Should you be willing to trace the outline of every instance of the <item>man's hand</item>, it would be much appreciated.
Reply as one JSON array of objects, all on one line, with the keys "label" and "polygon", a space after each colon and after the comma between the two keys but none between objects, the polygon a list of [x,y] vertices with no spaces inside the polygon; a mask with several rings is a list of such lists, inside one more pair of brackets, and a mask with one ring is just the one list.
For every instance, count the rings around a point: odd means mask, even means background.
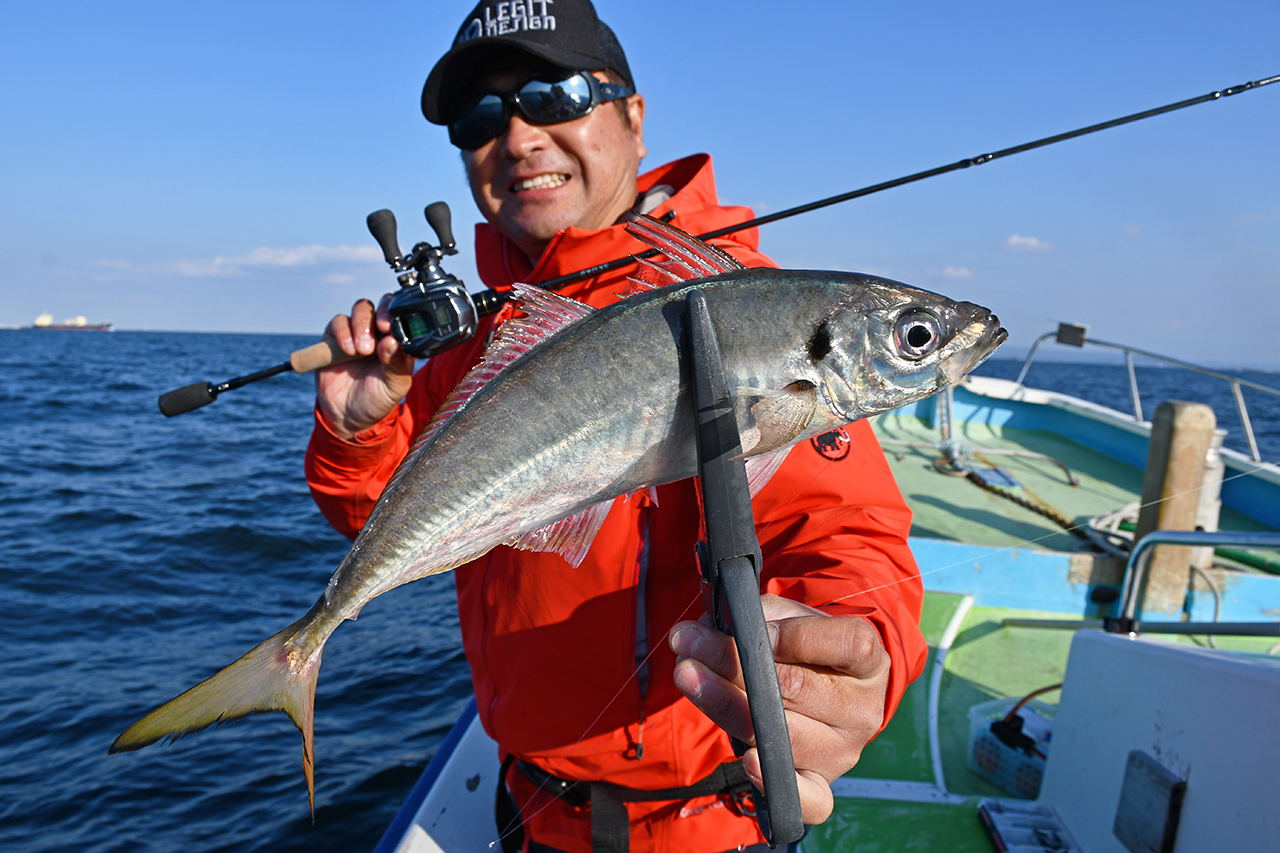
[{"label": "man's hand", "polygon": [[387,308],[390,294],[383,296],[376,310],[370,300],[360,300],[354,305],[350,316],[336,315],[325,330],[324,337],[333,339],[347,355],[372,356],[316,370],[317,404],[333,432],[342,438],[351,439],[355,434],[376,424],[391,412],[408,391],[412,381],[414,359],[404,353],[394,336],[390,335],[391,321]]},{"label": "man's hand", "polygon": [[[834,617],[800,603],[765,594],[762,603],[773,648],[796,768],[804,823],[817,824],[826,820],[834,809],[830,783],[855,765],[864,746],[882,726],[890,662],[873,626],[859,617]],[[757,787],[762,788],[760,765],[734,639],[711,628],[705,615],[700,622],[680,622],[669,632],[669,644],[678,657],[674,675],[676,686],[704,713],[731,735],[753,747],[744,754],[744,769]]]}]

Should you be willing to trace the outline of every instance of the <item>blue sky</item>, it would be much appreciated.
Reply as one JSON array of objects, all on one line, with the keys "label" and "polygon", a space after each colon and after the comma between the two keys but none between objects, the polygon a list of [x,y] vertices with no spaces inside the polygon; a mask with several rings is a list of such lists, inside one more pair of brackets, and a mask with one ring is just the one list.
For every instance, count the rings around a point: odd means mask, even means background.
[{"label": "blue sky", "polygon": [[[421,208],[440,198],[451,204],[462,251],[448,268],[477,288],[469,228],[477,219],[455,149],[417,110],[422,81],[449,43],[471,2],[0,2],[0,324],[29,324],[39,312],[112,321],[121,329],[319,332],[332,314],[395,285],[363,223],[367,212],[386,206],[398,213],[402,247],[428,236]],[[1280,72],[1280,2],[1007,2],[940,3],[598,2],[601,15],[619,33],[648,106],[648,167],[700,150],[713,153],[722,200],[767,212]],[[1090,324],[1096,336],[1216,365],[1280,367],[1280,83],[1259,90],[882,193],[763,228],[762,247],[784,266],[872,272],[987,305],[999,314],[1020,348],[1062,319]]]}]

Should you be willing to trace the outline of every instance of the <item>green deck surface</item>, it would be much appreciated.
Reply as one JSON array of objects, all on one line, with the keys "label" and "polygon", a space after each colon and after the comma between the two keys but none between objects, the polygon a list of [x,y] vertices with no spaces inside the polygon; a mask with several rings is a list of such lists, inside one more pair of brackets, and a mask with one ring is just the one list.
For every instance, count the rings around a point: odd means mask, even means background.
[{"label": "green deck surface", "polygon": [[840,798],[836,800],[835,811],[828,821],[812,828],[802,843],[804,853],[827,851],[842,853],[897,853],[901,851],[946,851],[950,853],[991,853],[995,849],[983,829],[975,805],[916,804]]},{"label": "green deck surface", "polygon": [[[891,851],[950,851],[988,853],[994,849],[976,814],[979,797],[1012,797],[967,768],[970,707],[1000,697],[1020,697],[1063,680],[1073,631],[1004,627],[1001,620],[1012,617],[1062,619],[1069,614],[975,606],[967,614],[945,659],[939,705],[938,732],[946,792],[972,799],[960,805],[836,797],[832,818],[811,830],[802,845],[805,853],[887,853]],[[885,443],[884,448],[893,473],[914,514],[911,535],[1001,548],[1014,547],[1063,552],[1077,551],[1079,540],[1050,519],[982,489],[965,478],[941,475],[931,464],[942,455],[932,447],[912,447]],[[1054,457],[1070,467],[1081,483],[1072,488],[1059,467],[1045,461],[977,452],[974,465],[1002,469],[1022,484],[1016,493],[1076,523],[1139,500],[1144,472],[1053,433],[962,423],[958,440],[979,448],[1027,449]],[[920,626],[931,649],[924,673],[908,688],[892,721],[868,747],[848,777],[934,784],[928,727],[928,694],[937,645],[963,596],[931,591],[926,593]],[[887,414],[872,422],[879,438],[934,443],[940,436],[918,418]],[[1226,507],[1219,522],[1222,530],[1252,531],[1270,529]],[[1220,647],[1265,653],[1275,638],[1217,638]],[[1037,697],[1049,706],[1058,704],[1057,692]],[[1181,637],[1183,642],[1204,644],[1204,638]]]},{"label": "green deck surface", "polygon": [[[1054,551],[1074,551],[1078,540],[1049,519],[984,490],[962,477],[950,477],[934,471],[933,462],[942,456],[935,448],[895,445],[886,440],[936,442],[940,435],[917,417],[889,413],[873,419],[873,428],[880,438],[894,476],[915,515],[911,533],[915,536],[1002,547],[1015,546]],[[1050,456],[1069,466],[1079,480],[1079,486],[1071,487],[1061,469],[1047,461],[1002,455],[975,454],[975,466],[1003,469],[1024,487],[1016,492],[1037,504],[1048,507],[1075,524],[1082,524],[1096,515],[1140,500],[1144,472],[1054,433],[996,427],[966,421],[957,426],[958,440],[978,448],[1029,450]],[[1229,507],[1222,508],[1220,530],[1259,531],[1271,529]]]},{"label": "green deck surface", "polygon": [[[976,816],[979,797],[1013,797],[971,771],[966,764],[969,741],[968,709],[977,704],[1001,697],[1020,697],[1063,680],[1073,632],[1002,626],[1005,617],[1061,618],[1063,614],[1001,608],[973,607],[967,614],[945,660],[939,706],[939,737],[946,791],[973,799],[965,805],[918,803],[836,797],[832,818],[811,830],[803,843],[804,853],[878,853],[882,851],[990,851],[994,849]],[[934,781],[928,735],[928,692],[936,644],[963,597],[944,593],[926,592],[921,625],[930,646],[930,661],[923,674],[908,689],[894,717],[882,733],[867,746],[860,761],[847,777],[929,783]],[[1264,653],[1275,638],[1223,638],[1218,638],[1219,647]],[[1059,695],[1048,692],[1038,700],[1055,707]],[[1171,638],[1193,643],[1193,638]]]},{"label": "green deck surface", "polygon": [[[1045,615],[1026,611],[974,607],[968,612],[946,658],[939,709],[939,728],[945,783],[950,793],[974,797],[970,804],[957,805],[837,798],[832,819],[812,830],[802,845],[806,853],[896,851],[989,851],[993,849],[976,815],[977,798],[1011,796],[970,771],[965,764],[969,733],[968,710],[972,705],[1002,696],[1019,696],[1062,680],[1071,633],[1004,628],[999,621],[1009,616]],[[936,645],[963,596],[926,592],[921,625],[931,651],[927,670],[909,687],[898,710],[884,731],[866,749],[850,777],[932,783],[934,779],[927,729],[928,692]],[[1053,705],[1057,697],[1051,694],[1043,698]]]}]

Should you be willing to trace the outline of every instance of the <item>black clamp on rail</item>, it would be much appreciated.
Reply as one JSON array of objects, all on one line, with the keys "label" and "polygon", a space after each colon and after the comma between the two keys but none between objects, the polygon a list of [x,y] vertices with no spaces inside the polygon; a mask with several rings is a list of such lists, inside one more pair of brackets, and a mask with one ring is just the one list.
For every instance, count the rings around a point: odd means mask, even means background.
[{"label": "black clamp on rail", "polygon": [[[754,524],[740,437],[718,343],[704,295],[696,290],[687,295],[688,346],[694,389],[699,473],[707,541],[699,544],[704,603],[717,629],[734,637],[741,663],[767,798],[759,789],[753,789],[758,824],[770,848],[800,840],[804,831],[796,774],[772,649],[760,601],[759,577],[762,558]],[[742,756],[747,746],[733,738],[734,753]]]}]

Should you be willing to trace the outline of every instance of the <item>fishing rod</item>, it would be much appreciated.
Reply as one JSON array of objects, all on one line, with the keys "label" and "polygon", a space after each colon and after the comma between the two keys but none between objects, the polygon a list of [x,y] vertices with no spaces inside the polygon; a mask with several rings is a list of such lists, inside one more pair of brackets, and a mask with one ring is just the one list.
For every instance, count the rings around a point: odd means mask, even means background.
[{"label": "fishing rod", "polygon": [[[475,333],[478,318],[497,313],[509,298],[509,294],[489,289],[470,295],[461,282],[438,265],[444,255],[457,253],[449,225],[449,210],[442,201],[426,207],[425,215],[441,243],[437,248],[420,242],[406,255],[401,254],[397,243],[395,218],[391,211],[383,210],[370,214],[366,222],[402,287],[391,299],[392,331],[406,353],[423,359],[463,343]],[[709,240],[882,191],[1210,101],[1214,101],[1280,81],[1278,74],[1177,102],[955,162],[815,201],[697,235],[698,239]],[[290,370],[302,373],[356,358],[343,352],[332,339],[327,339],[293,353],[285,363],[221,383],[200,382],[160,395],[159,408],[167,418],[210,404],[223,392]],[[660,253],[653,248],[537,283],[543,288],[556,291],[568,284],[623,268]]]}]

